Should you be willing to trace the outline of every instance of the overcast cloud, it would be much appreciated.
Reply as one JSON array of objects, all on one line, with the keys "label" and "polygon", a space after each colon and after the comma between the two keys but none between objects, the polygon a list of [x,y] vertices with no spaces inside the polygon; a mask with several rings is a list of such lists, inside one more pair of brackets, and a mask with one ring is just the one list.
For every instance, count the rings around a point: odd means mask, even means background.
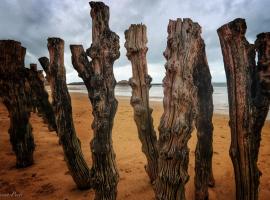
[{"label": "overcast cloud", "polygon": [[[225,81],[225,76],[221,51],[217,34],[216,29],[222,25],[238,17],[245,18],[247,23],[248,29],[246,35],[250,43],[253,43],[258,33],[263,32],[270,31],[270,16],[269,12],[270,4],[270,0],[210,0],[206,1],[190,0],[107,0],[103,1],[110,7],[110,24],[111,30],[116,32],[120,36],[121,50],[121,57],[115,63],[114,67],[115,75],[117,80],[128,79],[131,75],[131,66],[125,55],[127,50],[124,47],[124,31],[133,23],[141,23],[146,24],[148,33],[148,46],[149,48],[147,56],[149,72],[153,78],[153,82],[160,82],[165,74],[164,66],[165,60],[163,56],[163,51],[165,50],[167,34],[167,26],[169,19],[184,18],[188,17],[197,22],[202,26],[202,35],[206,45],[206,52],[212,76],[213,82],[221,82]],[[69,44],[83,44],[85,49],[89,47],[91,43],[91,28],[90,7],[87,0],[1,0],[0,9],[0,39],[12,39],[20,41],[27,48],[26,67],[32,62],[37,63],[37,59],[42,56],[48,56],[47,43],[47,37],[60,37],[65,40],[65,62],[68,82],[81,81],[71,63],[71,54],[69,48]]]}]

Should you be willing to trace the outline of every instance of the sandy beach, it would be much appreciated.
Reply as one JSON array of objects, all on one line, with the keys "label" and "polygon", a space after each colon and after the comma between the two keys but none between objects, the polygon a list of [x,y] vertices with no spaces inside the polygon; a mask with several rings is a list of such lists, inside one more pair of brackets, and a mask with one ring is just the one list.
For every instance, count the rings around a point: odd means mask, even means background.
[{"label": "sandy beach", "polygon": [[[58,139],[55,132],[49,132],[46,125],[42,121],[36,114],[32,114],[31,119],[35,139],[36,149],[34,154],[35,164],[25,169],[15,169],[15,156],[10,146],[8,133],[9,123],[8,114],[4,106],[0,103],[0,195],[0,199],[11,199],[11,197],[5,197],[2,195],[15,192],[19,199],[51,199],[74,200],[72,199],[88,200],[94,198],[94,190],[78,191],[75,184],[70,176],[64,160],[62,148],[58,143]],[[113,130],[113,139],[120,179],[118,186],[118,200],[143,200],[154,199],[154,193],[144,169],[144,165],[146,161],[144,155],[141,151],[141,145],[139,140],[135,123],[133,120],[133,110],[129,103],[129,98],[125,97],[117,97],[119,101],[118,110],[115,118]],[[229,156],[230,134],[228,123],[228,116],[215,114],[213,118],[214,130],[214,139],[213,170],[216,182],[216,186],[209,189],[210,199],[225,200],[235,199],[233,167]],[[73,117],[78,137],[80,138],[85,158],[90,167],[91,164],[91,156],[89,143],[93,135],[91,128],[91,123],[93,119],[91,112],[91,106],[87,94],[75,93],[71,93],[72,99]],[[258,164],[262,174],[260,181],[259,200],[268,200],[270,196],[270,125],[268,120],[263,128],[261,145]],[[195,129],[189,142],[190,152],[190,156],[189,171],[190,179],[186,187],[186,195],[187,199],[194,199],[194,152],[196,144],[196,131]],[[157,132],[159,121],[163,111],[162,102],[151,102],[151,106],[154,110],[153,114],[154,124]]]}]

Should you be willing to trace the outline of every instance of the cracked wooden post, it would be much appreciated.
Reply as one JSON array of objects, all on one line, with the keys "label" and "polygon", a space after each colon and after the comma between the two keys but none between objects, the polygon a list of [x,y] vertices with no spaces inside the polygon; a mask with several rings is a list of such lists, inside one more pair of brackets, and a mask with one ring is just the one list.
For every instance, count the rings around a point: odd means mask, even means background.
[{"label": "cracked wooden post", "polygon": [[132,88],[132,96],[130,102],[133,107],[134,111],[134,119],[136,123],[139,137],[142,144],[142,150],[145,155],[147,159],[147,164],[145,168],[150,180],[153,184],[157,177],[158,164],[158,160],[157,139],[153,124],[153,120],[151,114],[153,110],[149,105],[149,90],[151,86],[151,82],[152,78],[148,74],[147,64],[146,57],[146,53],[148,49],[146,46],[147,40],[146,30],[146,26],[141,24],[136,25],[132,24],[125,32],[125,40],[126,38],[125,47],[127,50],[127,58],[131,61],[132,65],[132,72],[133,76],[130,78],[129,82]]},{"label": "cracked wooden post", "polygon": [[20,45],[22,43],[11,40],[0,40],[0,94],[3,102],[7,109],[9,113],[10,119],[10,126],[9,131],[12,148],[16,155],[17,160],[15,165],[19,168],[29,166],[33,164],[33,154],[35,147],[34,142],[34,138],[32,132],[32,127],[29,121],[30,115],[30,111],[29,107],[30,103],[29,100],[30,93],[27,87],[26,82],[26,77],[25,72],[24,61],[26,49]]},{"label": "cracked wooden post", "polygon": [[211,76],[206,56],[204,40],[200,37],[197,39],[199,40],[197,48],[196,60],[196,64],[194,70],[194,76],[193,74],[194,83],[197,88],[197,101],[196,109],[195,126],[197,130],[197,143],[195,153],[195,177],[194,181],[195,185],[195,200],[203,200],[208,199],[208,186],[213,187],[215,184],[212,168],[213,142],[213,126],[212,122],[213,110],[213,98],[212,100],[213,88],[211,82]]},{"label": "cracked wooden post", "polygon": [[160,130],[159,145],[159,169],[158,173],[159,175],[155,185],[156,199],[163,200],[179,200],[185,199],[185,185],[189,179],[188,171],[189,155],[189,149],[187,145],[189,139],[190,139],[193,128],[192,124],[195,116],[195,111],[194,107],[196,102],[196,94],[197,90],[194,84],[193,76],[195,64],[195,59],[199,43],[198,39],[200,35],[201,29],[197,23],[193,23],[190,19],[178,19],[169,21],[168,29],[167,47],[164,53],[167,63],[165,64],[166,74],[165,78],[163,79],[164,95],[163,103],[164,111],[160,121],[159,132]]},{"label": "cracked wooden post", "polygon": [[267,38],[265,34],[259,35],[256,43],[256,47],[259,55],[258,62],[258,66],[256,66],[255,59],[255,46],[247,41],[245,37],[246,29],[246,24],[244,19],[237,19],[224,25],[217,30],[219,36],[223,57],[227,80],[229,103],[231,138],[230,154],[234,167],[236,186],[236,199],[247,200],[254,200],[258,199],[258,192],[259,180],[261,173],[258,168],[257,163],[259,149],[261,136],[261,131],[269,109],[269,99],[266,94],[265,89],[269,91],[269,65],[270,61],[269,44],[269,33]]},{"label": "cracked wooden post", "polygon": [[[89,98],[92,104],[94,120],[92,124],[92,127],[94,131],[94,137],[91,143],[91,147],[93,163],[92,167],[93,181],[93,186],[95,190],[95,200],[115,200],[117,195],[117,186],[119,178],[117,167],[116,168],[115,155],[112,143],[112,130],[114,118],[118,104],[114,94],[114,90],[116,83],[113,72],[113,65],[115,60],[119,58],[120,54],[119,49],[119,36],[110,30],[109,25],[109,7],[101,2],[90,2],[92,22],[92,44],[86,53],[81,45],[71,45],[70,47],[72,54],[72,62],[79,75],[83,80],[88,90]],[[87,60],[87,54],[92,59],[91,63]]]},{"label": "cracked wooden post", "polygon": [[33,109],[31,110],[38,110],[38,115],[39,113],[42,117],[45,123],[49,124],[48,125],[49,130],[52,131],[56,130],[56,125],[54,113],[50,102],[49,101],[49,96],[45,88],[44,83],[40,76],[40,72],[37,69],[37,65],[31,62],[30,66],[30,70],[28,70],[28,76],[27,78],[30,84],[32,96],[32,105]]},{"label": "cracked wooden post", "polygon": [[64,151],[65,160],[71,175],[76,184],[79,189],[87,189],[91,187],[91,182],[90,171],[85,160],[81,149],[80,142],[76,135],[72,114],[71,99],[67,88],[66,81],[66,77],[64,63],[64,41],[59,38],[48,38],[48,48],[50,57],[50,61],[47,57],[38,58],[49,79],[52,91],[53,106],[56,119],[58,135]]}]

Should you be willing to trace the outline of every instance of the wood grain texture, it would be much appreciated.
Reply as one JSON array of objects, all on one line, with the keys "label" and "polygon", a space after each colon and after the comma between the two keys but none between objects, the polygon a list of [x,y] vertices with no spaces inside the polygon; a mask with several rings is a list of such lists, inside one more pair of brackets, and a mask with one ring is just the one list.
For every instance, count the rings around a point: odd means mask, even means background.
[{"label": "wood grain texture", "polygon": [[212,168],[213,142],[213,125],[212,121],[213,113],[213,87],[211,81],[211,76],[206,56],[204,40],[199,36],[199,45],[198,45],[193,77],[194,81],[197,91],[196,97],[197,99],[195,107],[196,111],[195,121],[195,125],[197,132],[197,143],[195,153],[195,176],[194,180],[195,186],[195,200],[203,200],[208,199],[208,186],[214,187],[215,183]]},{"label": "wood grain texture", "polygon": [[26,79],[26,71],[24,65],[24,61],[26,50],[25,48],[21,46],[21,43],[16,41],[10,40],[1,40],[0,43],[0,96],[9,113],[10,121],[10,126],[9,131],[12,148],[16,155],[16,166],[20,168],[29,166],[33,164],[33,153],[35,148],[34,139],[32,132],[32,127],[29,121],[31,108],[31,95],[30,86]]},{"label": "wood grain texture", "polygon": [[91,178],[90,171],[84,158],[81,148],[79,139],[77,137],[74,126],[72,114],[71,100],[68,91],[66,83],[66,74],[64,64],[64,41],[59,38],[48,38],[48,47],[50,59],[45,57],[39,58],[39,62],[40,62],[48,77],[52,93],[53,105],[57,126],[58,135],[64,151],[65,160],[68,167],[70,173],[74,181],[79,189],[87,189],[91,187]]},{"label": "wood grain texture", "polygon": [[[116,83],[113,72],[113,65],[115,60],[119,58],[120,54],[119,49],[119,36],[110,30],[109,25],[109,7],[101,2],[90,2],[92,22],[92,43],[90,48],[85,52],[81,45],[71,45],[70,47],[72,54],[72,62],[79,75],[83,80],[87,88],[90,101],[92,105],[94,119],[92,124],[92,128],[94,132],[94,136],[91,142],[91,147],[93,164],[91,169],[93,182],[93,186],[95,190],[95,200],[112,200],[116,199],[117,193],[117,185],[119,180],[119,176],[115,160],[115,154],[113,149],[112,136],[112,131],[115,114],[117,109],[118,103],[115,97],[114,91]],[[88,56],[92,59],[89,63],[87,56]]]},{"label": "wood grain texture", "polygon": [[236,199],[247,200],[254,200],[258,199],[258,192],[259,180],[261,173],[258,168],[257,164],[261,135],[261,131],[269,109],[269,98],[267,98],[267,85],[269,78],[267,75],[269,68],[269,36],[267,40],[263,35],[258,35],[256,46],[258,53],[258,64],[256,67],[255,58],[255,46],[246,40],[245,35],[247,27],[244,19],[236,19],[233,21],[224,25],[217,30],[219,36],[223,57],[227,80],[229,103],[231,138],[230,154],[234,167],[236,186]]},{"label": "wood grain texture", "polygon": [[132,88],[132,96],[130,102],[133,108],[134,112],[134,119],[137,127],[139,138],[142,144],[142,150],[145,155],[147,159],[147,165],[144,167],[150,179],[153,184],[157,177],[158,165],[158,160],[157,139],[153,124],[153,120],[151,114],[153,110],[149,107],[149,91],[151,84],[152,79],[148,73],[147,63],[146,59],[146,55],[148,48],[146,47],[147,39],[146,30],[146,26],[141,24],[136,25],[132,24],[125,32],[125,39],[126,37],[125,47],[127,50],[127,58],[131,61],[132,65],[132,78],[129,79],[129,83]]},{"label": "wood grain texture", "polygon": [[[159,129],[160,133],[159,144],[158,179],[155,187],[156,199],[167,200],[185,199],[185,185],[190,178],[187,171],[189,160],[189,149],[187,144],[194,126],[193,125],[195,118],[198,134],[198,142],[196,150],[196,175],[195,179],[196,187],[196,199],[202,199],[208,197],[207,187],[211,170],[212,148],[212,93],[211,78],[206,59],[203,40],[201,38],[201,27],[196,23],[189,19],[169,20],[168,30],[167,47],[164,53],[167,62],[165,65],[166,71],[166,75],[163,81],[164,93],[164,97],[163,102],[164,112],[161,118]],[[205,76],[203,81],[199,76]],[[204,119],[200,117],[207,117]]]}]

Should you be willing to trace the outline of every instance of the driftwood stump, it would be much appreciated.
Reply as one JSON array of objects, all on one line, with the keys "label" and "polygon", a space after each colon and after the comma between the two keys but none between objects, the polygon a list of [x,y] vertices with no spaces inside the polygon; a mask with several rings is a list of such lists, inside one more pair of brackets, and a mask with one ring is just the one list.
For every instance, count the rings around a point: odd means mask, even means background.
[{"label": "driftwood stump", "polygon": [[[87,88],[90,101],[92,105],[94,120],[92,124],[92,127],[94,131],[94,137],[91,143],[91,147],[93,163],[92,169],[93,186],[95,190],[95,199],[100,200],[112,200],[116,199],[117,191],[117,186],[119,178],[118,171],[116,167],[115,156],[112,143],[112,130],[114,118],[118,104],[114,94],[114,90],[116,83],[113,72],[113,65],[115,60],[119,58],[120,54],[119,49],[119,39],[118,35],[110,30],[109,25],[109,7],[101,2],[90,2],[92,22],[92,44],[86,53],[81,45],[71,45],[70,47],[72,54],[72,62],[79,75],[83,80]],[[89,63],[87,56],[91,57],[92,61]]]},{"label": "driftwood stump", "polygon": [[256,46],[258,53],[258,66],[256,66],[255,59],[255,46],[247,41],[245,37],[246,29],[246,24],[244,19],[236,19],[233,21],[224,25],[217,30],[219,36],[223,57],[227,80],[229,103],[231,138],[230,154],[234,167],[236,186],[236,199],[247,200],[254,200],[258,199],[258,192],[259,180],[261,173],[257,166],[258,155],[261,137],[261,131],[269,109],[269,84],[270,56],[269,47],[270,45],[269,34],[259,34],[256,42]]},{"label": "driftwood stump", "polygon": [[190,139],[194,120],[197,128],[198,141],[196,149],[196,163],[195,168],[196,172],[195,181],[195,199],[208,199],[208,183],[213,184],[212,169],[211,165],[212,155],[212,112],[213,110],[211,77],[208,66],[205,53],[205,46],[201,36],[201,27],[196,23],[189,19],[177,19],[176,21],[170,20],[168,27],[168,36],[167,47],[164,53],[167,62],[165,65],[166,71],[166,75],[163,80],[164,94],[163,104],[164,108],[164,112],[161,118],[159,129],[160,133],[159,144],[158,178],[155,187],[156,199],[165,200],[179,200],[185,199],[185,185],[189,178],[188,171],[189,155],[188,140]]},{"label": "driftwood stump", "polygon": [[27,79],[29,82],[31,90],[31,94],[32,110],[34,113],[37,109],[38,112],[42,117],[45,123],[49,124],[48,125],[49,130],[52,131],[56,130],[56,125],[54,113],[51,105],[49,101],[49,96],[45,88],[44,83],[42,77],[42,69],[41,72],[37,70],[37,65],[32,63],[29,70],[27,70]]},{"label": "driftwood stump", "polygon": [[132,72],[133,76],[130,78],[129,83],[132,88],[132,96],[130,102],[133,107],[134,111],[134,119],[136,123],[140,140],[142,144],[142,150],[145,155],[147,159],[147,164],[145,168],[150,180],[153,184],[157,177],[158,165],[158,160],[157,139],[153,124],[153,120],[151,114],[153,110],[149,107],[149,90],[151,86],[151,82],[152,78],[148,74],[146,55],[148,49],[146,46],[147,40],[146,29],[146,25],[131,25],[129,29],[125,31],[125,37],[126,39],[125,46],[127,50],[127,58],[131,61],[132,65]]},{"label": "driftwood stump", "polygon": [[35,146],[32,131],[32,127],[29,121],[30,115],[30,94],[29,87],[26,80],[26,73],[24,65],[24,61],[26,50],[24,47],[22,47],[20,42],[9,40],[1,40],[0,43],[0,96],[9,113],[10,119],[10,126],[9,131],[12,148],[16,155],[17,160],[15,165],[19,168],[29,166],[33,164],[33,154]]},{"label": "driftwood stump", "polygon": [[71,99],[67,88],[66,81],[66,77],[64,63],[64,41],[59,38],[48,38],[48,48],[50,56],[50,61],[47,57],[38,58],[44,70],[49,78],[50,84],[52,91],[53,106],[56,119],[58,135],[63,148],[66,162],[71,175],[76,184],[79,189],[86,189],[91,187],[91,182],[90,171],[84,158],[81,148],[79,139],[77,138],[74,126],[72,114]]}]

